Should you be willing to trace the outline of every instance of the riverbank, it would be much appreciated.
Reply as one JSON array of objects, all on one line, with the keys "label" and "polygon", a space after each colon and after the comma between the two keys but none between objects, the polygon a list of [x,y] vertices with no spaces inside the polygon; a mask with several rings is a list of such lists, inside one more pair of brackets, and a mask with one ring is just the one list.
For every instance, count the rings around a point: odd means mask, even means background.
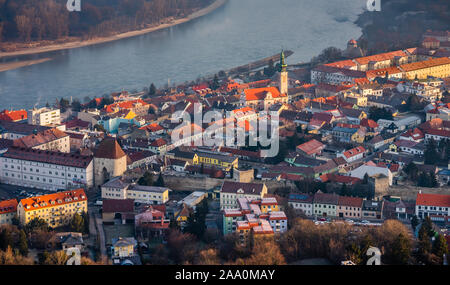
[{"label": "riverbank", "polygon": [[229,1],[227,0],[216,0],[210,5],[191,14],[184,18],[178,19],[156,26],[143,29],[118,34],[106,37],[100,37],[84,41],[79,40],[60,44],[54,44],[40,47],[32,48],[10,52],[0,52],[0,59],[5,58],[12,58],[21,56],[39,54],[44,53],[78,48],[100,44],[137,36],[168,28],[174,26],[182,24],[201,17],[210,13],[221,7]]},{"label": "riverbank", "polygon": [[52,60],[52,58],[45,58],[41,59],[33,60],[15,61],[6,63],[0,63],[0,72],[5,72],[3,71],[11,70],[19,68],[26,66],[35,65],[33,64],[38,64]]}]

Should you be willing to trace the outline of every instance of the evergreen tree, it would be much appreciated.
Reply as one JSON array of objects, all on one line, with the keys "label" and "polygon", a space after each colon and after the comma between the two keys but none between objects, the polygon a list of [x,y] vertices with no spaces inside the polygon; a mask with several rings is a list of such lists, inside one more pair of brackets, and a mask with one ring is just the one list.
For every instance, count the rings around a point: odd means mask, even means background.
[{"label": "evergreen tree", "polygon": [[138,180],[138,184],[144,186],[153,186],[153,176],[150,172],[146,171],[142,177]]},{"label": "evergreen tree", "polygon": [[83,227],[85,227],[84,222],[84,218],[83,220],[82,216],[77,213],[76,212],[72,219],[70,223],[70,227],[72,231],[79,232],[83,232],[85,228]]},{"label": "evergreen tree", "polygon": [[157,89],[156,88],[154,84],[155,83],[151,83],[148,94],[151,96],[156,94]]},{"label": "evergreen tree", "polygon": [[415,231],[417,226],[418,226],[419,222],[417,217],[418,216],[414,215],[411,220],[411,225],[413,229],[413,231]]},{"label": "evergreen tree", "polygon": [[398,264],[403,265],[408,264],[409,258],[410,260],[411,250],[411,246],[410,242],[403,234],[399,234],[395,240],[392,246],[392,261],[394,264]]},{"label": "evergreen tree", "polygon": [[22,229],[19,233],[19,243],[18,247],[20,254],[26,257],[28,254],[28,244],[26,234],[24,230]]},{"label": "evergreen tree", "polygon": [[440,258],[443,258],[444,254],[448,254],[448,251],[447,242],[444,236],[443,235],[439,235],[434,242],[432,250],[433,254],[434,254]]},{"label": "evergreen tree", "polygon": [[158,178],[154,185],[155,186],[161,187],[165,187],[164,179],[163,178],[162,173],[160,173]]}]

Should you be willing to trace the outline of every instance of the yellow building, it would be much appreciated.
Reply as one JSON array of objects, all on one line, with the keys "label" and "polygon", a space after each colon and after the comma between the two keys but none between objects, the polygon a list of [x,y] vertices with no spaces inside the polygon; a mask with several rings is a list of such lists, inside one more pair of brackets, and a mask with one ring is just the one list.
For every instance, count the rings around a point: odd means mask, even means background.
[{"label": "yellow building", "polygon": [[52,194],[22,199],[17,206],[17,212],[19,220],[22,225],[25,225],[32,220],[36,218],[42,219],[46,221],[50,227],[54,228],[66,225],[70,222],[75,213],[82,214],[83,212],[87,212],[87,197],[83,189],[60,192]]},{"label": "yellow building", "polygon": [[228,171],[238,167],[238,158],[233,156],[224,155],[209,153],[197,152],[198,159],[193,161],[194,166],[195,165],[199,165],[203,164],[204,166],[215,167]]},{"label": "yellow building", "polygon": [[405,78],[410,80],[419,79],[425,79],[429,76],[440,78],[450,77],[450,58],[442,57],[444,58],[435,58],[423,61],[406,64],[400,66],[400,69],[404,72]]}]

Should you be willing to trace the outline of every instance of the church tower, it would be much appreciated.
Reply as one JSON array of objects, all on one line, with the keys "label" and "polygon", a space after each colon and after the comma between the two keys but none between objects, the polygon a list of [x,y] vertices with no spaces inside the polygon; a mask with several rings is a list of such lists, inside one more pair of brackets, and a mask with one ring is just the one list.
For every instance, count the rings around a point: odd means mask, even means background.
[{"label": "church tower", "polygon": [[287,65],[285,62],[285,58],[284,51],[282,51],[280,57],[280,66],[281,68],[280,73],[280,77],[279,90],[281,94],[285,94],[288,95],[288,78]]}]

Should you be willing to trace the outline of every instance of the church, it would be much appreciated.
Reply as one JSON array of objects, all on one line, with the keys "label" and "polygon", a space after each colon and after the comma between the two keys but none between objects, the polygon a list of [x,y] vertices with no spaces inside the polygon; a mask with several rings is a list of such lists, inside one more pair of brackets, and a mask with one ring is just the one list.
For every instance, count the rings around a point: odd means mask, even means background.
[{"label": "church", "polygon": [[288,78],[287,65],[285,59],[284,51],[282,51],[280,57],[280,65],[279,80],[278,87],[274,86],[259,88],[246,89],[242,92],[240,101],[242,106],[246,106],[251,107],[257,110],[268,110],[270,106],[279,103],[283,104],[289,102],[288,90]]}]

